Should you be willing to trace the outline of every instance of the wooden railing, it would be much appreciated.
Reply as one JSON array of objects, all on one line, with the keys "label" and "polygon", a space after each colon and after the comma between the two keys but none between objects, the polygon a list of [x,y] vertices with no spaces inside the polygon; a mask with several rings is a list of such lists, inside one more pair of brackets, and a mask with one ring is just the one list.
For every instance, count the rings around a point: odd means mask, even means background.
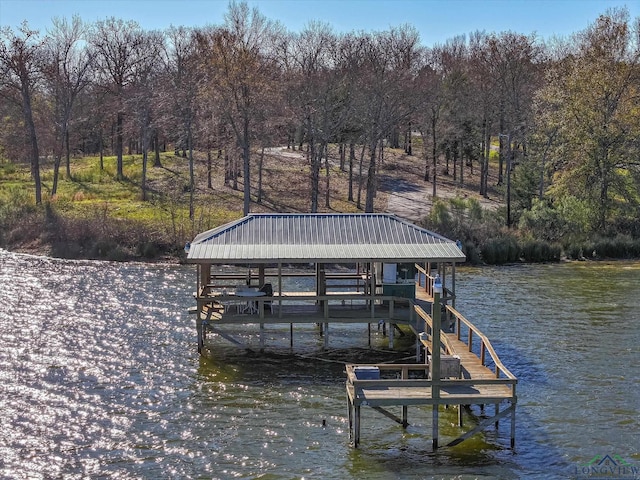
[{"label": "wooden railing", "polygon": [[[429,298],[433,298],[433,286],[435,278],[435,275],[430,275],[424,267],[419,264],[415,264],[415,266],[418,276],[416,284],[416,288],[420,288],[424,290]],[[453,300],[455,296],[453,291],[452,291],[445,286],[443,286],[443,292],[441,296],[441,300],[445,302]]]},{"label": "wooden railing", "polygon": [[[286,318],[286,306],[298,304],[315,304],[320,306],[319,312],[329,321],[334,307],[338,310],[348,304],[355,308],[366,309],[368,313],[362,319],[369,318],[371,322],[376,321],[380,318],[388,318],[390,322],[396,320],[400,323],[415,324],[414,303],[412,299],[388,295],[367,295],[362,292],[329,292],[323,295],[319,295],[314,292],[285,292],[281,294],[275,293],[271,296],[245,297],[236,295],[232,293],[212,293],[212,290],[208,290],[195,297],[200,311],[206,306],[215,305],[228,305],[251,301],[257,306],[257,314],[247,317],[247,323],[254,323],[258,320],[268,320],[273,321],[277,318]],[[270,301],[273,306],[278,306],[279,313],[277,317],[265,317],[265,311],[270,310],[267,306]],[[396,308],[408,313],[408,319],[406,314],[398,318],[394,312]]]},{"label": "wooden railing", "polygon": [[[474,325],[461,314],[451,306],[446,306],[447,313],[453,317],[455,322],[455,330],[458,341],[465,343],[469,352],[473,352],[474,340],[477,338],[480,342],[480,352],[478,356],[482,366],[486,366],[487,352],[494,365],[495,378],[506,378],[514,381],[518,379],[504,366],[487,337]],[[431,316],[424,311],[421,307],[415,306],[416,315],[423,320],[429,331],[433,330],[433,324]],[[449,337],[445,332],[441,331],[440,337],[441,343],[445,350],[445,354],[455,354],[455,349],[451,344]],[[467,338],[463,339],[461,333],[461,328],[463,324],[467,330]]]},{"label": "wooden railing", "polygon": [[[432,338],[433,325],[432,318],[422,307],[416,305],[414,309],[418,318],[422,319],[425,326],[424,331]],[[440,335],[440,343],[444,350],[444,355],[454,355],[456,352],[454,347],[451,343],[449,338],[446,333],[441,330]]]}]

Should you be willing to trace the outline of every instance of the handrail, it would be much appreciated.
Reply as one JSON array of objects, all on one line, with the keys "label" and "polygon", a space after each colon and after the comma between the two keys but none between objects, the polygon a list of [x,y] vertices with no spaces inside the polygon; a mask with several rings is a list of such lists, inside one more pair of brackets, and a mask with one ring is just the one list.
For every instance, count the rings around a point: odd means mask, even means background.
[{"label": "handrail", "polygon": [[[447,335],[441,330],[440,337],[441,345],[445,346],[445,354],[450,355],[455,355],[455,349],[451,344]],[[418,305],[414,305],[414,309],[418,315],[422,318],[432,331],[433,327],[432,317],[427,313],[426,313],[422,307]]]},{"label": "handrail", "polygon": [[[299,302],[317,302],[323,305],[325,316],[328,320],[333,306],[330,302],[343,302],[355,300],[362,303],[370,311],[369,316],[372,321],[380,317],[380,309],[386,301],[389,306],[384,309],[384,315],[388,317],[391,323],[414,323],[414,301],[409,298],[390,295],[370,295],[359,292],[330,292],[320,295],[314,292],[283,292],[279,295],[276,291],[271,297],[266,295],[251,297],[238,296],[232,293],[223,294],[205,295],[196,295],[196,299],[199,309],[208,304],[244,301],[250,301],[255,302],[258,312],[258,318],[262,319],[264,315],[264,308],[265,302],[272,302],[278,305],[284,305]],[[393,312],[396,307],[409,310],[409,318],[395,316]]]},{"label": "handrail", "polygon": [[[396,387],[431,386],[434,380],[426,378],[410,379],[407,373],[412,370],[417,371],[429,369],[425,364],[346,364],[347,382],[356,387],[360,386],[373,387]],[[439,380],[439,385],[475,386],[473,385],[509,385],[513,386],[517,383],[517,379],[515,378],[475,379],[451,378],[443,378]],[[364,366],[376,367],[381,371],[398,371],[401,376],[394,378],[364,379],[358,379],[355,374],[355,367],[361,367]]]},{"label": "handrail", "polygon": [[[488,352],[495,365],[495,372],[496,378],[499,378],[501,373],[511,380],[517,380],[517,378],[504,366],[487,337],[474,325],[455,309],[447,304],[446,309],[455,317],[456,325],[457,339],[465,342],[460,337],[460,324],[463,323],[468,327],[469,332],[467,344],[470,352],[472,351],[473,339],[473,334],[477,335],[481,341],[480,359],[483,366],[485,365],[486,352]],[[425,312],[422,308],[416,305],[415,308],[416,313],[420,316],[431,329],[433,328],[432,319],[430,315]],[[452,352],[453,349],[449,342],[449,338],[445,333],[441,331],[441,343],[446,346],[447,352]]]},{"label": "handrail", "polygon": [[[433,287],[435,276],[429,274],[425,268],[418,264],[414,264],[418,275],[416,286],[424,289],[425,293],[429,298],[433,299]],[[454,292],[445,286],[443,284],[443,292],[441,295],[441,301],[445,301],[452,300],[455,298]],[[423,275],[425,279],[423,286],[422,280]]]},{"label": "handrail", "polygon": [[448,311],[452,313],[456,320],[456,331],[459,340],[460,338],[460,322],[464,323],[469,328],[469,338],[468,345],[469,351],[472,351],[472,332],[476,334],[481,340],[481,344],[480,359],[482,360],[482,364],[484,365],[485,351],[488,351],[496,367],[496,377],[499,377],[500,370],[507,378],[516,379],[516,377],[504,366],[487,337],[474,325],[460,313],[456,309],[448,305],[446,307]]}]

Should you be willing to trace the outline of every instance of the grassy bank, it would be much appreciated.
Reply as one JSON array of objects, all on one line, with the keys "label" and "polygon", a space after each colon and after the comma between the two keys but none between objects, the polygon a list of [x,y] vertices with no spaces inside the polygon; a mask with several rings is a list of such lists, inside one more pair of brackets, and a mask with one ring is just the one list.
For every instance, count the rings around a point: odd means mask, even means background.
[{"label": "grassy bank", "polygon": [[[35,205],[29,166],[0,162],[0,248],[58,257],[118,260],[162,260],[179,261],[184,258],[183,246],[197,234],[241,217],[243,206],[243,177],[225,184],[223,158],[213,158],[211,164],[211,186],[208,181],[208,168],[205,153],[196,153],[195,161],[194,216],[190,216],[189,164],[187,158],[164,152],[160,167],[148,166],[146,200],[142,194],[142,156],[128,155],[124,157],[124,180],[116,180],[116,157],[104,157],[102,169],[99,157],[72,158],[71,175],[61,168],[57,194],[52,196],[53,164],[43,160],[41,171],[43,194],[43,205]],[[551,240],[538,236],[531,230],[504,227],[505,207],[500,201],[501,191],[492,190],[489,200],[479,197],[473,177],[469,178],[463,188],[448,175],[440,175],[437,200],[423,193],[415,198],[424,217],[417,220],[418,224],[454,240],[460,240],[469,263],[504,264],[518,262],[547,262],[563,259],[640,258],[640,240],[621,235],[597,238],[570,237]],[[305,156],[299,151],[274,151],[263,156],[262,181],[256,167],[251,172],[252,212],[308,212],[310,201],[309,169]],[[409,156],[398,150],[387,149],[379,173],[385,184],[410,186],[415,191],[430,190],[430,185],[423,180],[423,161],[420,156]],[[355,201],[347,201],[348,174],[338,167],[337,152],[333,152],[327,207],[324,168],[319,199],[319,212],[361,212],[357,205],[357,181],[353,184]],[[380,187],[375,200],[375,211],[386,211],[390,194]],[[260,157],[254,154],[254,166]],[[491,177],[490,183],[495,186],[496,179]]]},{"label": "grassy bank", "polygon": [[[184,244],[199,233],[241,217],[243,208],[243,178],[239,177],[225,185],[223,159],[212,159],[210,187],[207,178],[208,169],[205,154],[196,154],[195,168],[196,184],[193,200],[195,214],[190,218],[189,164],[187,158],[164,152],[161,156],[161,167],[148,166],[146,200],[142,194],[142,155],[125,155],[124,160],[124,180],[116,180],[116,157],[104,157],[101,169],[99,157],[72,158],[70,177],[61,166],[57,195],[51,195],[53,180],[53,163],[44,160],[41,167],[43,205],[35,205],[33,186],[28,165],[0,163],[0,243],[6,249],[63,257],[120,260],[143,259],[181,259]],[[252,212],[308,212],[309,196],[308,171],[303,154],[296,154],[284,160],[279,156],[265,155],[262,173],[262,193],[258,204],[258,170],[252,171]],[[331,171],[330,206],[323,211],[358,211],[353,202],[345,201],[347,174],[336,168]]]}]

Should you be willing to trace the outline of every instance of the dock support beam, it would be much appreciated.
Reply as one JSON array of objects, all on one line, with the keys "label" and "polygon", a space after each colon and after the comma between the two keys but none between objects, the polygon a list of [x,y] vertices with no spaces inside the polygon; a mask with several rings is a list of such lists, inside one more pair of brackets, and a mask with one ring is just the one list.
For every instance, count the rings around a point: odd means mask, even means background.
[{"label": "dock support beam", "polygon": [[439,421],[438,416],[438,412],[440,396],[440,358],[441,342],[440,338],[441,326],[441,317],[440,298],[442,291],[442,285],[438,276],[436,277],[433,287],[432,320],[432,333],[431,372],[433,408],[432,415],[432,444],[434,452],[438,447],[438,438],[439,434],[438,425]]},{"label": "dock support beam", "polygon": [[201,354],[204,346],[203,329],[202,324],[203,320],[201,318],[201,314],[199,311],[196,319],[197,339],[197,351]]},{"label": "dock support beam", "polygon": [[510,441],[510,445],[512,450],[515,449],[515,442],[516,420],[516,404],[512,402],[511,408],[512,406],[511,419],[511,425],[510,434],[511,436]]},{"label": "dock support beam", "polygon": [[324,350],[328,350],[329,346],[329,323],[324,323],[324,327],[323,329],[324,333],[323,342],[323,346]]},{"label": "dock support beam", "polygon": [[447,446],[454,446],[469,438],[478,433],[488,426],[493,422],[497,423],[497,420],[511,413],[512,425],[513,428],[511,434],[512,449],[515,444],[515,436],[514,438],[515,427],[513,423],[515,418],[515,403],[512,403],[509,408],[499,413],[495,416],[491,418],[486,419],[479,423],[476,427],[469,431],[465,433],[456,439],[448,443]]},{"label": "dock support beam", "polygon": [[259,333],[260,339],[259,338],[260,344],[260,350],[261,352],[264,351],[265,344],[264,333],[264,323],[260,323],[260,335]]}]

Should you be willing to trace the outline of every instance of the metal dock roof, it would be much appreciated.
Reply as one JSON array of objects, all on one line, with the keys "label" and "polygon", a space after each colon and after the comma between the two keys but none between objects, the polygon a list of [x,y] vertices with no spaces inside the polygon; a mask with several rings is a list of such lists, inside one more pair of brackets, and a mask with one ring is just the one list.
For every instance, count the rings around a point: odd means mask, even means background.
[{"label": "metal dock roof", "polygon": [[362,261],[402,262],[407,261],[443,261],[460,262],[465,260],[465,256],[455,242],[389,214],[251,214],[238,220],[199,234],[190,244],[187,259],[191,263],[299,263],[303,262],[334,263],[346,263]]}]

